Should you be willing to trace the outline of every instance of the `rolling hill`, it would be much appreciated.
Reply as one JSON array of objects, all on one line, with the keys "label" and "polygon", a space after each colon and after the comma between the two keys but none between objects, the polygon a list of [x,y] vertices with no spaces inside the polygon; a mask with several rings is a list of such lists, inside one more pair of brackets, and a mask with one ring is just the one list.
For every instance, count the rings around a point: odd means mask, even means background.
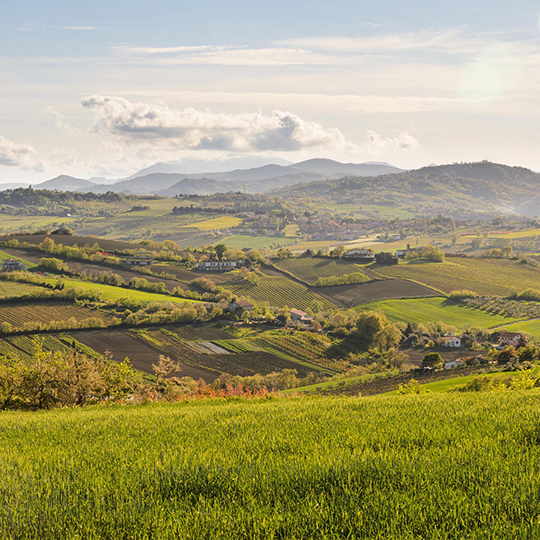
[{"label": "rolling hill", "polygon": [[540,197],[540,174],[521,167],[514,167],[483,161],[485,162],[465,163],[426,167],[416,170],[366,177],[354,175],[339,179],[329,179],[324,181],[280,188],[272,191],[272,195],[284,197],[306,197],[339,203],[376,204],[381,205],[419,208],[430,214],[436,212],[457,217],[469,218],[472,212],[504,212],[521,214],[533,217],[540,214],[537,203]]}]

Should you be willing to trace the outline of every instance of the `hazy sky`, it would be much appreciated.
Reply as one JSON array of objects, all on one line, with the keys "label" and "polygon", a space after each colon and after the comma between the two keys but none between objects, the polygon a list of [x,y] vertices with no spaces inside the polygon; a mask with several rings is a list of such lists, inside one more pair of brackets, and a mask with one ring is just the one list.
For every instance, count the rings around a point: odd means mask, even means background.
[{"label": "hazy sky", "polygon": [[345,161],[387,161],[404,168],[429,164],[486,159],[540,169],[540,45],[540,3],[460,0],[445,3],[429,1],[256,1],[155,1],[0,0],[1,61],[0,106],[0,182],[27,181],[38,182],[63,173],[87,178],[91,176],[123,177],[153,163],[192,157],[211,160],[248,155],[275,156],[295,161],[312,157],[327,157]]}]

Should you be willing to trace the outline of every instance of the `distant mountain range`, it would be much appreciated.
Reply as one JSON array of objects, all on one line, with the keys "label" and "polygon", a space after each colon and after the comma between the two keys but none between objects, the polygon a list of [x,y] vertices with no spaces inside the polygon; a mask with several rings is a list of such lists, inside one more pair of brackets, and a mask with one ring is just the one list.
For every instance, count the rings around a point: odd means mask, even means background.
[{"label": "distant mountain range", "polygon": [[301,183],[312,182],[349,176],[376,176],[401,172],[401,169],[386,163],[342,163],[327,159],[313,159],[299,163],[286,165],[274,163],[252,168],[229,170],[214,172],[168,172],[179,169],[180,164],[160,163],[136,173],[127,179],[121,180],[114,183],[98,183],[63,175],[34,186],[39,189],[80,191],[85,192],[104,193],[109,191],[128,194],[154,194],[165,195],[188,194],[210,194],[218,192],[239,191],[244,190],[250,193],[263,193],[270,190]]}]

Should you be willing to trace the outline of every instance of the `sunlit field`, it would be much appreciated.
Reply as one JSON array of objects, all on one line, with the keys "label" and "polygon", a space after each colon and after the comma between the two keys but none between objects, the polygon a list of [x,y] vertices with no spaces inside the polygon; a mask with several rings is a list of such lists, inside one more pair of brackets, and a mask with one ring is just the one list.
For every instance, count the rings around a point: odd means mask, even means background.
[{"label": "sunlit field", "polygon": [[304,538],[317,539],[369,538],[402,539],[510,538],[529,539],[540,535],[540,524],[536,518],[540,502],[539,447],[540,392],[536,391],[480,394],[443,394],[365,398],[317,398],[200,402],[171,405],[104,407],[37,413],[5,413],[0,416],[0,470],[3,488],[0,492],[0,537],[7,539],[109,538],[158,539]]}]

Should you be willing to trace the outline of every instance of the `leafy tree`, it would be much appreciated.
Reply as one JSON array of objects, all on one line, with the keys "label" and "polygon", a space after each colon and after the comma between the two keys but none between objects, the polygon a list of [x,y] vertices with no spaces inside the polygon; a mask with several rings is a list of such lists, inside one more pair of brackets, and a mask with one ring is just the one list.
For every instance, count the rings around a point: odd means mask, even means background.
[{"label": "leafy tree", "polygon": [[222,260],[224,254],[228,249],[228,247],[224,244],[217,244],[214,249],[217,256],[219,260]]},{"label": "leafy tree", "polygon": [[398,264],[398,258],[393,255],[392,253],[386,252],[380,252],[375,255],[375,259],[377,264],[382,265],[394,265]]},{"label": "leafy tree", "polygon": [[443,360],[439,352],[430,352],[425,355],[422,362],[422,366],[423,368],[427,367],[435,369],[439,368],[443,366]]}]

